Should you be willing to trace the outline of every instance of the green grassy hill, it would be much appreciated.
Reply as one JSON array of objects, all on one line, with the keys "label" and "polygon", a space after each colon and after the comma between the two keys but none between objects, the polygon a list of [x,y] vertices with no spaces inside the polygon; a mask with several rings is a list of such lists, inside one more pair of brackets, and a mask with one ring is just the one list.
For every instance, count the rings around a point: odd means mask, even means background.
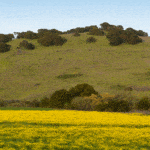
[{"label": "green grassy hill", "polygon": [[[42,46],[35,40],[26,40],[35,45],[35,50],[30,50],[22,49],[22,54],[17,54],[17,47],[23,39],[17,39],[7,43],[7,44],[11,45],[11,50],[8,52],[0,54],[0,98],[6,100],[16,99],[21,100],[27,100],[40,99],[45,96],[49,96],[55,91],[63,88],[69,90],[70,88],[82,83],[87,83],[93,86],[95,90],[99,92],[99,94],[107,92],[108,93],[113,94],[124,91],[125,87],[131,86],[135,87],[131,94],[140,96],[150,96],[150,37],[142,37],[145,42],[135,45],[123,44],[119,46],[110,46],[108,41],[105,36],[93,36],[97,39],[97,43],[86,44],[86,39],[91,36],[86,33],[82,33],[80,37],[75,37],[70,34],[60,35],[68,40],[63,46],[54,46],[46,47]],[[61,78],[56,78],[59,76]]]}]

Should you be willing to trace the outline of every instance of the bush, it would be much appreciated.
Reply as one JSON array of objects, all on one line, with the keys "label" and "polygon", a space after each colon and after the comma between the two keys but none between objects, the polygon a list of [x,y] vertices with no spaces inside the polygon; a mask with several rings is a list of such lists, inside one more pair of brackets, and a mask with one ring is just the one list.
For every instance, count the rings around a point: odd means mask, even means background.
[{"label": "bush", "polygon": [[37,33],[35,33],[31,31],[27,31],[26,33],[25,31],[24,38],[29,39],[37,39],[38,38]]},{"label": "bush", "polygon": [[19,46],[22,47],[26,48],[27,49],[32,49],[30,50],[35,49],[35,47],[32,43],[28,43],[28,41],[24,40],[21,42],[20,42]]},{"label": "bush", "polygon": [[62,90],[58,90],[54,92],[50,98],[50,107],[55,108],[63,108],[65,103],[70,103],[72,98],[71,97],[70,93],[66,90],[64,89],[60,89]]},{"label": "bush", "polygon": [[40,102],[37,100],[35,99],[29,103],[30,107],[39,107],[40,106]]},{"label": "bush", "polygon": [[138,110],[148,110],[150,107],[150,102],[148,97],[142,97],[142,98],[139,102],[138,101],[136,105]]},{"label": "bush", "polygon": [[4,34],[0,34],[0,42],[6,43],[12,40],[13,37],[14,39],[14,35],[13,34],[9,34],[5,35]]},{"label": "bush", "polygon": [[110,43],[109,44],[113,46],[116,46],[122,44],[124,42],[122,38],[121,39],[120,35],[122,32],[122,30],[116,29],[115,30],[111,30],[106,34],[106,38],[108,39]]},{"label": "bush", "polygon": [[96,39],[94,37],[90,37],[86,39],[86,43],[89,43],[96,42]]},{"label": "bush", "polygon": [[132,105],[131,101],[130,103],[126,100],[122,99],[124,98],[119,95],[116,95],[114,98],[109,100],[108,103],[108,107],[112,110],[110,111],[117,112],[129,112],[131,109]]},{"label": "bush", "polygon": [[45,34],[44,36],[38,39],[38,43],[42,44],[44,46],[54,46],[54,45],[58,46],[62,46],[67,40],[68,39],[62,38],[63,37],[56,35],[58,34]]},{"label": "bush", "polygon": [[104,102],[101,102],[101,103],[95,106],[94,110],[99,111],[107,111],[109,108],[108,104]]},{"label": "bush", "polygon": [[142,40],[142,39],[137,36],[133,31],[130,31],[126,30],[128,31],[124,30],[126,31],[120,29],[116,29],[114,30],[110,30],[106,36],[110,43],[109,43],[110,45],[115,46],[119,45],[123,43],[133,44],[137,44],[143,41]]},{"label": "bush", "polygon": [[0,99],[0,107],[4,107],[8,105],[7,104],[4,100]]},{"label": "bush", "polygon": [[81,35],[77,32],[76,32],[72,35],[76,37],[79,36]]},{"label": "bush", "polygon": [[22,33],[17,33],[18,35],[17,34],[17,39],[24,38],[25,38],[25,33],[27,32],[20,32]]},{"label": "bush", "polygon": [[92,109],[91,105],[92,101],[91,99],[86,99],[82,97],[76,97],[72,99],[71,104],[71,109],[80,110],[86,110],[87,111],[92,110]]},{"label": "bush", "polygon": [[97,28],[94,28],[89,31],[89,35],[95,35],[100,36],[104,36],[104,32],[101,30]]},{"label": "bush", "polygon": [[11,45],[6,44],[2,42],[0,42],[0,53],[4,53],[5,52],[10,51],[10,49]]},{"label": "bush", "polygon": [[41,99],[39,106],[42,107],[50,107],[50,99],[46,97],[45,97]]},{"label": "bush", "polygon": [[142,42],[142,39],[137,36],[138,35],[133,34],[129,36],[127,40],[128,45],[129,44],[133,44],[131,45],[137,44]]},{"label": "bush", "polygon": [[76,86],[69,89],[69,93],[71,94],[71,97],[79,97],[77,96],[82,97],[87,96],[91,96],[91,94],[99,95],[98,94],[98,92],[94,90],[94,88],[90,85],[86,83],[82,83],[84,84],[77,84]]}]

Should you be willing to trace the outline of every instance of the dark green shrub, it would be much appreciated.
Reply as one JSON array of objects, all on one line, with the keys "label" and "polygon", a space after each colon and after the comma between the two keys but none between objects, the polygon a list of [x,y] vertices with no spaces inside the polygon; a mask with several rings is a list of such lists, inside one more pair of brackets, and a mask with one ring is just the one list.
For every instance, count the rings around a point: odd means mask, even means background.
[{"label": "dark green shrub", "polygon": [[109,109],[107,108],[109,108],[107,103],[103,102],[101,102],[101,103],[95,106],[94,110],[99,111],[105,111]]},{"label": "dark green shrub", "polygon": [[131,109],[132,104],[130,101],[130,103],[126,100],[122,99],[121,97],[117,95],[117,96],[112,99],[108,101],[108,107],[112,110],[110,111],[117,112],[129,112]]},{"label": "dark green shrub", "polygon": [[138,110],[148,110],[150,108],[150,104],[149,97],[143,97],[139,102],[138,101],[136,105]]},{"label": "dark green shrub", "polygon": [[43,97],[40,102],[39,107],[50,107],[50,98],[44,97]]},{"label": "dark green shrub", "polygon": [[54,46],[54,45],[58,46],[62,46],[67,40],[68,39],[62,38],[63,37],[56,35],[58,34],[45,34],[43,37],[38,39],[38,43],[42,44],[44,46]]},{"label": "dark green shrub", "polygon": [[83,97],[76,97],[72,99],[70,108],[74,110],[83,110],[88,111],[92,110],[92,105],[91,107],[92,100],[90,99],[86,99]]},{"label": "dark green shrub", "polygon": [[104,36],[104,32],[101,30],[97,28],[94,28],[89,31],[89,35],[95,35],[100,36]]},{"label": "dark green shrub", "polygon": [[82,97],[87,96],[91,96],[91,94],[99,95],[98,94],[98,92],[94,90],[94,88],[90,85],[86,83],[82,83],[84,84],[78,84],[74,87],[70,88],[69,91],[72,97],[78,97],[78,96]]},{"label": "dark green shrub", "polygon": [[35,47],[32,43],[28,43],[28,41],[24,40],[21,42],[20,42],[19,46],[22,47],[26,48],[27,49],[32,49],[30,50],[35,49]]},{"label": "dark green shrub", "polygon": [[70,103],[72,98],[70,94],[67,90],[63,89],[59,90],[58,90],[54,92],[50,98],[50,107],[55,108],[63,108],[65,103]]},{"label": "dark green shrub", "polygon": [[2,42],[0,42],[0,53],[2,53],[10,51],[10,49],[11,45],[6,44]]},{"label": "dark green shrub", "polygon": [[9,34],[5,35],[4,34],[0,34],[0,42],[6,43],[12,40],[13,37],[14,39],[14,35],[13,34]]},{"label": "dark green shrub", "polygon": [[76,37],[79,36],[81,35],[77,32],[76,32],[72,35]]},{"label": "dark green shrub", "polygon": [[17,32],[17,39],[24,38],[25,38],[25,33],[27,32],[20,32],[22,33]]},{"label": "dark green shrub", "polygon": [[129,44],[133,44],[131,45],[137,44],[142,42],[142,39],[137,36],[138,35],[133,34],[129,36],[127,40],[128,45]]},{"label": "dark green shrub", "polygon": [[28,43],[28,41],[24,40],[21,42],[20,42],[19,46],[22,47],[27,47]]},{"label": "dark green shrub", "polygon": [[31,31],[27,31],[24,35],[24,38],[29,39],[37,39],[38,38],[37,33],[35,33]]},{"label": "dark green shrub", "polygon": [[31,44],[33,43],[28,43],[26,49],[32,50],[35,49],[35,45]]},{"label": "dark green shrub", "polygon": [[0,107],[4,107],[8,105],[7,104],[4,100],[0,99]]},{"label": "dark green shrub", "polygon": [[122,44],[124,42],[122,38],[121,39],[120,35],[122,32],[122,30],[116,29],[115,30],[111,30],[106,34],[106,38],[108,39],[110,43],[109,44],[113,46],[116,46]]},{"label": "dark green shrub", "polygon": [[96,39],[94,37],[90,37],[86,39],[86,43],[89,43],[96,42]]}]

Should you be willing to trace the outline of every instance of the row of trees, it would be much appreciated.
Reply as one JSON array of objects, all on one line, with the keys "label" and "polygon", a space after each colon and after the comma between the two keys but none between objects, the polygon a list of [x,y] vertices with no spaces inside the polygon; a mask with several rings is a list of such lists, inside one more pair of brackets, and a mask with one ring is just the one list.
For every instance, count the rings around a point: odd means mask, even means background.
[{"label": "row of trees", "polygon": [[[119,26],[112,25],[106,22],[105,22],[101,24],[100,25],[102,30],[109,31],[118,29],[123,30],[124,30],[123,26],[121,25],[117,25]],[[139,36],[148,36],[148,33],[145,32],[141,30],[136,30],[130,27],[125,30],[125,31],[133,33]]]}]

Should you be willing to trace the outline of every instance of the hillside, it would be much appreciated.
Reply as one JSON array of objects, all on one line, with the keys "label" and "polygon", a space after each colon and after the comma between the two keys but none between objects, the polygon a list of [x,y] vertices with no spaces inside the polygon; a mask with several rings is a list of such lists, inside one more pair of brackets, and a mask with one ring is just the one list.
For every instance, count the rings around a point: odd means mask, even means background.
[{"label": "hillside", "polygon": [[[117,46],[110,46],[108,41],[105,36],[93,36],[97,39],[97,43],[86,44],[86,38],[92,36],[82,32],[80,37],[75,37],[70,34],[60,35],[64,37],[68,40],[63,46],[58,46],[46,47],[42,46],[35,40],[31,40],[25,39],[37,47],[33,50],[28,50],[22,49],[22,53],[18,54],[16,49],[19,44],[23,39],[16,39],[7,43],[12,46],[10,51],[5,53],[0,53],[0,98],[7,100],[15,99],[22,100],[32,100],[35,98],[40,99],[44,96],[49,96],[55,91],[63,88],[68,90],[76,85],[80,83],[87,83],[93,86],[95,90],[101,93],[108,93],[113,94],[117,92],[124,92],[124,88],[132,85],[134,89],[131,93],[140,97],[145,95],[150,96],[150,49],[149,51],[150,43],[150,37],[140,37],[145,41],[139,44],[133,45],[124,44]],[[56,77],[65,74],[76,74],[78,77],[63,79]]]}]

